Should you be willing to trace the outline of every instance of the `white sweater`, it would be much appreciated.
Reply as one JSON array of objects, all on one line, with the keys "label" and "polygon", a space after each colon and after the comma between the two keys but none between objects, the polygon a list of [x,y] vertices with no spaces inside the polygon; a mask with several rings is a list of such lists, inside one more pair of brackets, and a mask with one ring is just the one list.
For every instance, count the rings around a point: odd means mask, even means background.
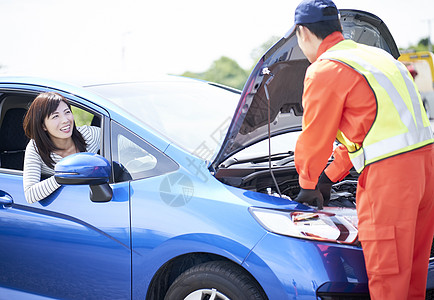
[{"label": "white sweater", "polygon": [[[27,145],[25,153],[23,175],[23,183],[25,196],[28,203],[33,203],[44,199],[61,186],[55,181],[54,174],[55,174],[54,169],[47,166],[43,161],[37,150],[34,140],[32,139]],[[82,126],[77,128],[82,135],[86,143],[86,151],[88,152],[97,153],[100,148],[100,128],[91,126]],[[51,157],[56,165],[62,158],[61,156],[55,153],[51,153]],[[48,175],[51,177],[41,181],[41,174]]]}]

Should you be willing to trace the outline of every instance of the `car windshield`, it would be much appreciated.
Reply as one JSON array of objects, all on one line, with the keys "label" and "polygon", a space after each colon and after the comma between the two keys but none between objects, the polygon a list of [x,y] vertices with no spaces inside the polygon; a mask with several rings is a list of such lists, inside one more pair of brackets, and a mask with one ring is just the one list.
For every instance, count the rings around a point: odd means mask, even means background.
[{"label": "car windshield", "polygon": [[218,150],[225,136],[240,96],[239,92],[194,80],[181,80],[179,81],[126,83],[90,86],[88,88],[109,100],[147,125],[153,128],[186,150],[203,159],[210,160]]}]

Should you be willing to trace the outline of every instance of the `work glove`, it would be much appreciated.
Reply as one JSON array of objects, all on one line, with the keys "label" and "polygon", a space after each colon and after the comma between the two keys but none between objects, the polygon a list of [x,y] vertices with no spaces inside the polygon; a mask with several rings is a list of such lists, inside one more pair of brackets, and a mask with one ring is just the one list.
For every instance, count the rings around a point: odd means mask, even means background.
[{"label": "work glove", "polygon": [[325,173],[324,171],[323,171],[320,176],[318,182],[317,187],[321,193],[323,197],[325,206],[328,206],[330,200],[331,192],[332,185],[335,183],[331,181]]},{"label": "work glove", "polygon": [[323,209],[323,206],[324,200],[322,195],[318,188],[314,189],[315,190],[309,189],[304,189],[302,187],[298,195],[295,199],[295,201],[302,203],[306,203],[309,205],[316,206],[319,210]]}]

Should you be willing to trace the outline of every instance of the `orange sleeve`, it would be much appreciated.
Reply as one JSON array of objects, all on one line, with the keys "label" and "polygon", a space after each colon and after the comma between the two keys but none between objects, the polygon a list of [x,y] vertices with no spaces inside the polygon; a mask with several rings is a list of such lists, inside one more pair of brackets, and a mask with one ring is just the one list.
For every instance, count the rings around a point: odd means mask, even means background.
[{"label": "orange sleeve", "polygon": [[347,148],[341,144],[335,149],[333,154],[334,158],[333,162],[326,168],[325,172],[327,176],[331,181],[336,182],[342,180],[345,176],[349,174],[349,171],[353,166],[349,157]]},{"label": "orange sleeve", "polygon": [[309,67],[305,76],[303,98],[303,130],[298,139],[295,150],[295,164],[299,177],[299,183],[302,188],[309,189],[314,189],[317,183],[319,176],[326,166],[333,150],[333,145],[340,122],[347,92],[346,90],[341,90],[341,85],[337,83],[341,80],[345,70],[338,64],[334,62],[324,60],[322,61],[317,61]]}]

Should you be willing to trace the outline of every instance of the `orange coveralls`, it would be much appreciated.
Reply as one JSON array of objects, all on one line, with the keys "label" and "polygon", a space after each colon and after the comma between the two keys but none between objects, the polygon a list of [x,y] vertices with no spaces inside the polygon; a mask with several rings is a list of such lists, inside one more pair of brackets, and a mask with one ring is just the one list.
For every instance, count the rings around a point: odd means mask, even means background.
[{"label": "orange coveralls", "polygon": [[[359,178],[356,198],[357,204],[359,238],[363,248],[368,276],[371,299],[424,299],[430,250],[434,232],[434,161],[434,148],[431,144],[419,149],[379,161],[365,167]],[[376,100],[373,92],[365,79],[356,71],[341,63],[328,60],[317,60],[308,68],[304,82],[303,105],[304,109],[303,122],[303,131],[297,141],[295,152],[295,163],[299,176],[300,187],[307,189],[314,189],[321,173],[324,169],[333,150],[333,143],[339,128],[352,142],[361,144],[376,117]],[[346,147],[341,145],[334,150],[334,160],[324,171],[333,182],[341,180],[347,175],[352,166]],[[324,39],[318,50],[317,57],[344,38],[340,32],[335,32]]]}]

